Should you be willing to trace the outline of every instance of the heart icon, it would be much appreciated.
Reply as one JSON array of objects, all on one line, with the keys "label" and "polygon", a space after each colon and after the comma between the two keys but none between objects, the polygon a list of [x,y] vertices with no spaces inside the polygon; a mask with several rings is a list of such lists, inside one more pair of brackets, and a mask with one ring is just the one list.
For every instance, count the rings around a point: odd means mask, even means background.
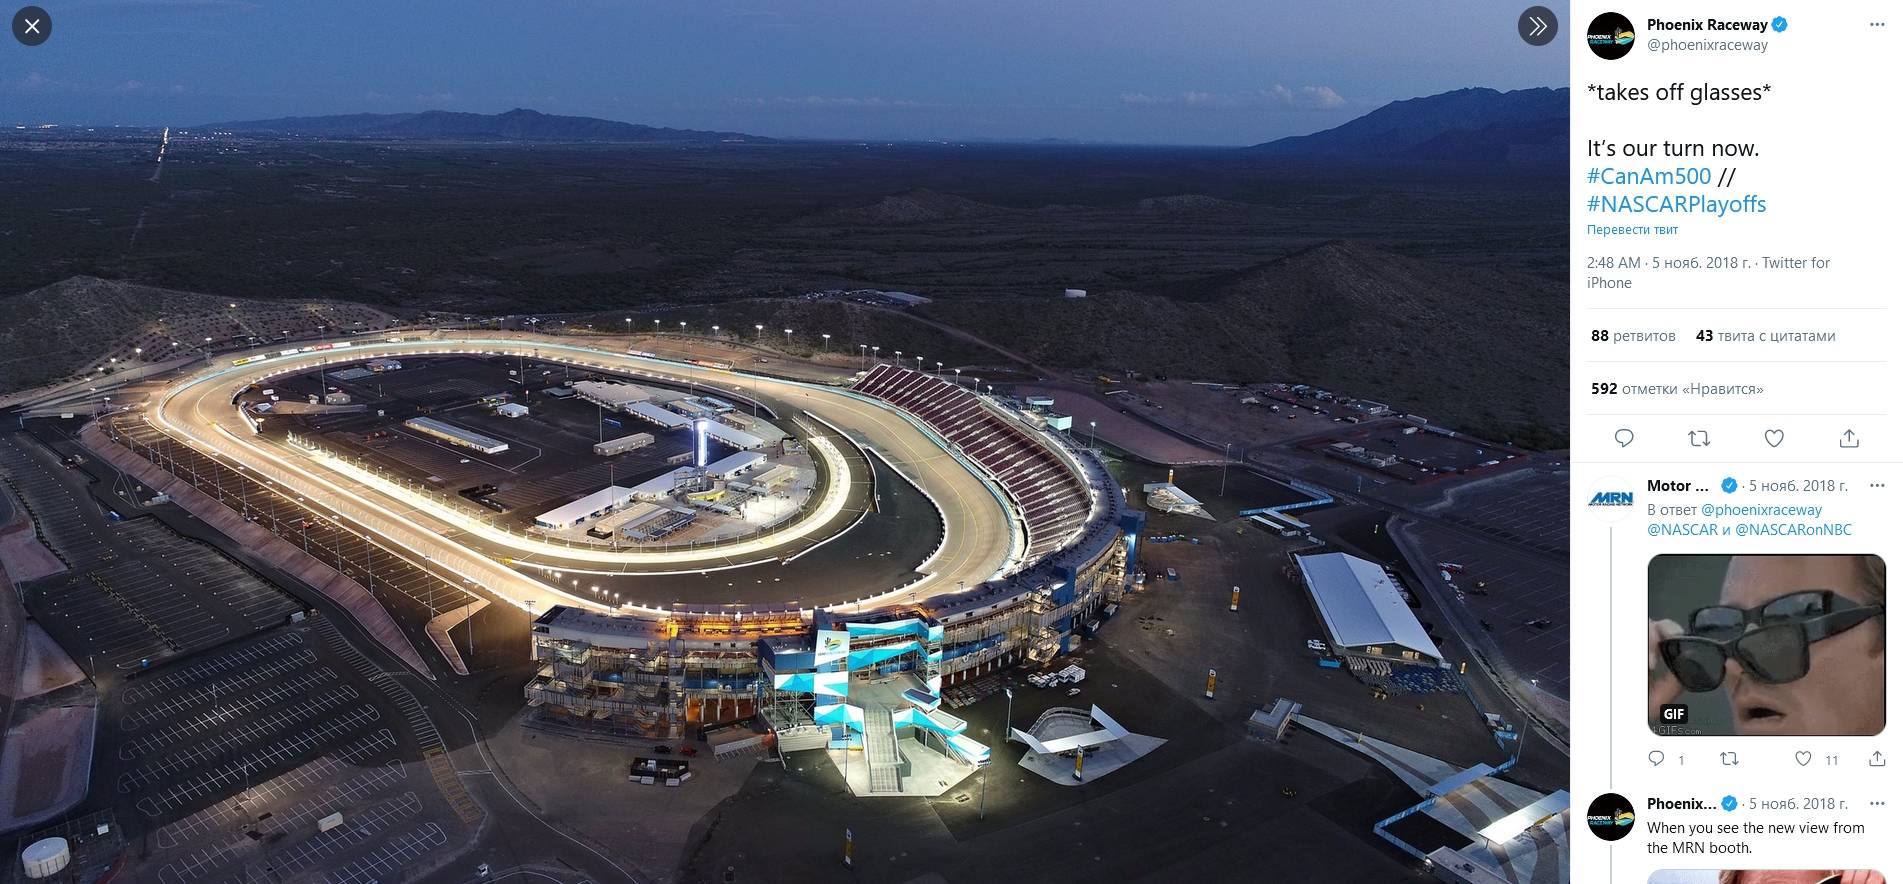
[{"label": "heart icon", "polygon": [[1764,432],[1764,437],[1767,443],[1774,448],[1780,446],[1784,438],[1784,432],[1780,429],[1769,429]]},{"label": "heart icon", "polygon": [[1812,757],[1811,751],[1797,751],[1795,754],[1796,761],[1801,766],[1807,766]]}]

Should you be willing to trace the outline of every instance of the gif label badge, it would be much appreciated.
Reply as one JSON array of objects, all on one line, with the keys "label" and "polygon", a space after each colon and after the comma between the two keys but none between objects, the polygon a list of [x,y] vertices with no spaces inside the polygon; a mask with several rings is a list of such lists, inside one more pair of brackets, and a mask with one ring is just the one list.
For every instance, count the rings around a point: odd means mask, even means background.
[{"label": "gif label badge", "polygon": [[1678,703],[1669,703],[1660,705],[1659,712],[1659,720],[1663,723],[1669,725],[1683,724],[1688,719],[1688,705]]}]

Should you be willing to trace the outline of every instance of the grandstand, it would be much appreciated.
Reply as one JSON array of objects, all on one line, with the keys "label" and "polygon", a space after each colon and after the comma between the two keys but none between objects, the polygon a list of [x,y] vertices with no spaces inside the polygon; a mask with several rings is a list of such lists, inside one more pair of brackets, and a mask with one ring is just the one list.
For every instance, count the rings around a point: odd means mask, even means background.
[{"label": "grandstand", "polygon": [[858,392],[876,397],[899,407],[924,421],[968,458],[990,473],[1016,504],[1023,518],[1027,539],[1025,559],[1029,563],[1059,549],[1090,517],[1091,504],[1086,485],[1064,464],[1060,456],[986,406],[973,392],[927,374],[882,363],[871,370],[854,387]]}]

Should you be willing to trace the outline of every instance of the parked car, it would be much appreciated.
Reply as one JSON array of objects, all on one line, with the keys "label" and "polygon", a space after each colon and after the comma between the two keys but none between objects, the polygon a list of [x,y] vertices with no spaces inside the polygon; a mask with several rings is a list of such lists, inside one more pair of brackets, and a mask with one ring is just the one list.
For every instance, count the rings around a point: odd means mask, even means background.
[{"label": "parked car", "polygon": [[1318,639],[1309,639],[1306,643],[1307,649],[1318,653],[1325,653],[1328,649],[1326,644]]}]

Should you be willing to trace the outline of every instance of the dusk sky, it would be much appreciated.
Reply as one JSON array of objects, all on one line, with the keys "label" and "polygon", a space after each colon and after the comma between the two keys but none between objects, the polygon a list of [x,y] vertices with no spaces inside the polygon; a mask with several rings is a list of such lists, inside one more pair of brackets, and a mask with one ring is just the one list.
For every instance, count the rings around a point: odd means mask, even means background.
[{"label": "dusk sky", "polygon": [[[675,127],[732,130],[777,137],[908,139],[1072,139],[1137,143],[1248,144],[1329,128],[1393,100],[1475,85],[1504,89],[1565,85],[1566,46],[1527,47],[1511,31],[1523,2],[1360,0],[1296,3],[1267,0],[780,0],[579,0],[496,2],[305,0],[36,0],[53,18],[54,37],[42,46],[0,45],[0,122],[178,126],[279,116],[442,109],[491,113],[517,107]],[[1567,4],[1548,3],[1571,28]]]}]

